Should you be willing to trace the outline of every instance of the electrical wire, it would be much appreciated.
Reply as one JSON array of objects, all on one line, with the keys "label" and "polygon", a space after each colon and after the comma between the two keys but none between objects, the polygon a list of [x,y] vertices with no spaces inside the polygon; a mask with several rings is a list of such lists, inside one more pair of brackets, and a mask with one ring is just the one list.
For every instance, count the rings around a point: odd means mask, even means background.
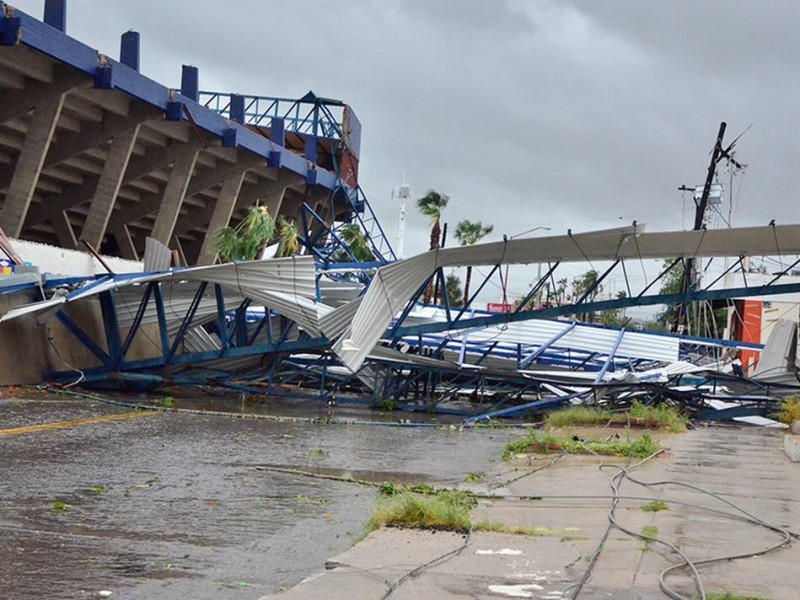
[{"label": "electrical wire", "polygon": [[[662,571],[659,577],[660,586],[665,593],[675,600],[690,600],[692,599],[682,595],[666,584],[666,576],[689,567],[695,575],[696,574],[698,585],[702,600],[705,600],[706,596],[697,572],[697,567],[740,559],[760,556],[777,550],[790,543],[796,535],[782,527],[768,523],[718,494],[695,485],[673,480],[665,480],[653,482],[644,482],[635,478],[630,475],[630,470],[614,465],[609,466],[618,468],[625,478],[637,484],[647,488],[664,485],[673,485],[692,490],[711,497],[731,507],[746,517],[753,523],[778,533],[783,537],[781,541],[767,548],[753,552],[738,553],[692,561],[679,552],[684,563],[674,565]],[[670,547],[669,543],[653,538],[653,540]],[[645,537],[635,533],[632,534],[641,538]]]},{"label": "electrical wire", "polygon": [[428,569],[443,563],[459,555],[468,547],[472,540],[472,526],[465,536],[464,542],[458,548],[441,555],[426,563],[415,568],[393,583],[391,585],[387,591],[381,598],[381,600],[388,600],[401,585],[410,579],[414,578],[422,572]]},{"label": "electrical wire", "polygon": [[[135,410],[147,410],[159,412],[179,413],[240,419],[248,419],[278,422],[348,426],[353,425],[364,426],[408,428],[443,429],[443,425],[439,423],[415,422],[402,421],[396,422],[373,421],[354,419],[335,419],[327,417],[300,417],[273,415],[256,413],[239,413],[198,409],[193,409],[171,406],[160,406],[115,400],[92,394],[66,390],[61,386],[43,385],[37,389],[57,394],[62,393],[92,401]],[[460,431],[466,429],[492,429],[494,426],[460,422],[451,426],[449,430],[456,429]],[[503,429],[529,429],[529,425],[521,424],[504,424]]]}]

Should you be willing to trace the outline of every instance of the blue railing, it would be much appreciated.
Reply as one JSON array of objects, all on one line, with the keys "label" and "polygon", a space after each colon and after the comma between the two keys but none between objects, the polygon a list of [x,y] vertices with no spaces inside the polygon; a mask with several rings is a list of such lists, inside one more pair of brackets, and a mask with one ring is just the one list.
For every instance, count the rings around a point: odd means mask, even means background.
[{"label": "blue railing", "polygon": [[236,120],[241,119],[244,124],[260,127],[270,127],[272,118],[284,119],[285,132],[290,132],[340,140],[343,136],[344,103],[338,100],[318,97],[310,92],[300,99],[242,95],[243,105],[243,112],[237,116],[234,94],[205,91],[200,91],[199,96],[200,104],[228,118]]}]

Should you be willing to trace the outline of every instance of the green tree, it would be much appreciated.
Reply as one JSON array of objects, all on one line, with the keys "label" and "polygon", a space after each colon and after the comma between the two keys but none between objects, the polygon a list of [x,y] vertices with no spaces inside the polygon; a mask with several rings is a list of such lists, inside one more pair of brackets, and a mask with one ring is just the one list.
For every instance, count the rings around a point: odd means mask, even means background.
[{"label": "green tree", "polygon": [[[440,223],[443,211],[449,201],[449,197],[431,188],[425,195],[417,200],[417,206],[419,211],[431,220],[430,247],[430,251],[440,247],[441,229]],[[430,303],[433,294],[433,286],[429,285],[426,289],[424,295],[424,303]]]},{"label": "green tree", "polygon": [[[682,306],[686,317],[679,320],[686,324],[687,330],[683,333],[710,337],[720,337],[727,323],[727,311],[725,307],[713,309],[710,302],[695,302]],[[684,288],[685,263],[681,262],[676,265],[665,275],[659,294],[680,294]],[[670,332],[674,329],[673,325],[676,321],[677,311],[682,309],[680,304],[666,306],[665,311],[658,316],[657,320]],[[663,264],[663,268],[667,268],[675,259],[666,259]]]},{"label": "green tree", "polygon": [[553,301],[556,306],[562,306],[566,301],[567,286],[568,282],[567,278],[562,278],[556,282],[556,286],[553,292]]},{"label": "green tree", "polygon": [[[605,326],[616,327],[626,327],[630,319],[626,317],[624,309],[614,309],[610,310],[602,311],[599,315],[598,321]],[[619,291],[616,295],[616,299],[623,299],[627,297],[627,293],[624,291]]]},{"label": "green tree", "polygon": [[266,206],[257,205],[250,208],[245,216],[236,227],[227,227],[220,230],[216,235],[215,246],[222,262],[229,262],[237,260],[253,260],[261,257],[266,246],[273,236],[275,229],[275,220],[269,213]]},{"label": "green tree", "polygon": [[449,306],[462,306],[464,302],[464,295],[462,294],[460,278],[456,274],[452,273],[446,276],[446,285],[445,285]]},{"label": "green tree", "polygon": [[[352,223],[343,226],[340,230],[338,234],[342,241],[347,244],[354,258],[360,262],[373,262],[375,258],[368,241],[365,235],[357,224]],[[344,249],[339,249],[334,256],[335,262],[349,262],[352,260]]]},{"label": "green tree", "polygon": [[275,254],[275,258],[289,257],[298,253],[300,249],[299,236],[299,231],[296,222],[281,215],[278,217],[276,225],[278,241],[278,247]]},{"label": "green tree", "polygon": [[[455,236],[462,246],[473,245],[489,234],[493,231],[493,225],[484,226],[481,221],[475,222],[471,222],[467,220],[463,220],[458,222],[455,233]],[[468,266],[466,272],[466,278],[464,288],[464,295],[465,301],[469,299],[469,293],[472,271],[472,267]]]},{"label": "green tree", "polygon": [[[576,302],[586,295],[584,302],[593,302],[603,290],[602,284],[598,284],[599,273],[595,270],[591,269],[580,276],[573,279],[573,291]],[[589,322],[594,322],[595,318],[594,312],[581,313],[580,319]]]}]

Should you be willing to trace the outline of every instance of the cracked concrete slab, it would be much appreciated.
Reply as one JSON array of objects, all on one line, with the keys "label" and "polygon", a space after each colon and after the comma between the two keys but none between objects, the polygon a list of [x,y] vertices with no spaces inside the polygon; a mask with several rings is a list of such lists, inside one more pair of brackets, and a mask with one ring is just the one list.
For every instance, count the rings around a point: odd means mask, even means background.
[{"label": "cracked concrete slab", "polygon": [[[664,542],[678,547],[693,560],[761,552],[781,542],[781,534],[751,521],[742,510],[778,527],[795,527],[800,521],[800,473],[782,452],[782,434],[766,429],[733,427],[696,429],[683,435],[660,436],[668,452],[633,469],[630,476],[650,486],[627,479],[622,483],[616,518],[622,528],[657,539],[648,541],[609,526],[610,480],[627,461],[589,456],[569,456],[554,462],[553,457],[533,457],[519,466],[504,465],[486,481],[469,487],[482,495],[499,496],[483,499],[473,511],[473,522],[485,521],[531,529],[536,536],[476,532],[461,552],[426,569],[424,564],[465,544],[459,534],[382,529],[332,561],[330,571],[271,599],[350,598],[383,599],[393,583],[392,600],[537,598],[547,600],[567,598],[648,600],[666,597],[659,584],[662,571],[682,561]],[[778,600],[795,600],[800,581],[798,545],[794,543],[761,556],[698,566],[705,592],[729,592]],[[664,577],[668,586],[689,597],[697,595],[695,584],[687,569]],[[665,503],[661,510],[642,510],[655,498]]]}]

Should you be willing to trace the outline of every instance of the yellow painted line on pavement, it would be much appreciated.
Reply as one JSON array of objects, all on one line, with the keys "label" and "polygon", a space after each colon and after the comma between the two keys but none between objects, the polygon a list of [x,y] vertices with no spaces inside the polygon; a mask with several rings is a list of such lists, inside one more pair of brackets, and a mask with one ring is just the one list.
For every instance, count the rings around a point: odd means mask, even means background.
[{"label": "yellow painted line on pavement", "polygon": [[125,413],[108,415],[97,417],[78,419],[18,427],[6,429],[0,429],[0,436],[7,435],[14,435],[32,432],[68,428],[80,425],[102,422],[122,420],[159,414],[154,412],[140,412],[138,411]]}]

